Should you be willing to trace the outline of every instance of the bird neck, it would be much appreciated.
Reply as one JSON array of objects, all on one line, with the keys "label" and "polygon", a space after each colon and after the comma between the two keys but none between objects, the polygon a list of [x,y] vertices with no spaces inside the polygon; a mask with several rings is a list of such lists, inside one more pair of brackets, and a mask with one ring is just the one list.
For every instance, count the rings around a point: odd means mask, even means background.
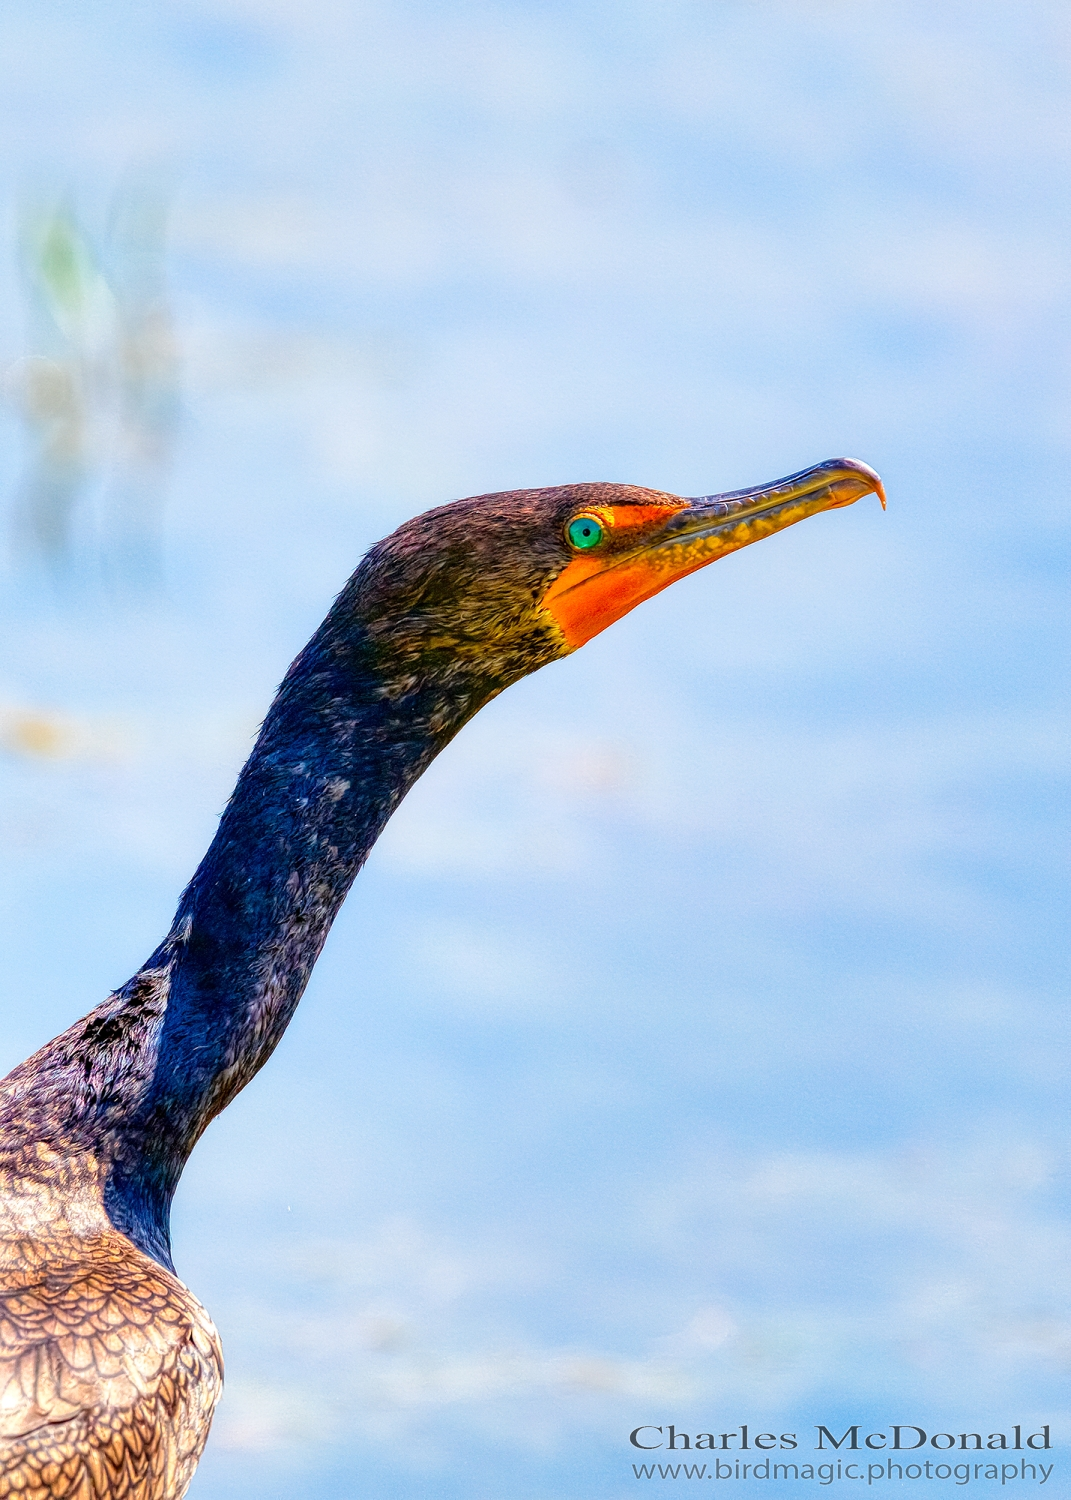
[{"label": "bird neck", "polygon": [[495,689],[460,675],[432,682],[377,668],[370,643],[334,650],[322,630],[288,672],[204,859],[184,892],[171,931],[143,968],[111,998],[11,1074],[0,1092],[0,1127],[33,1174],[35,1140],[53,1142],[69,1159],[83,1152],[103,1174],[103,1202],[111,1223],[169,1267],[169,1205],[184,1163],[206,1125],[265,1064],[294,1012],[339,906],[389,816],[429,762]]}]

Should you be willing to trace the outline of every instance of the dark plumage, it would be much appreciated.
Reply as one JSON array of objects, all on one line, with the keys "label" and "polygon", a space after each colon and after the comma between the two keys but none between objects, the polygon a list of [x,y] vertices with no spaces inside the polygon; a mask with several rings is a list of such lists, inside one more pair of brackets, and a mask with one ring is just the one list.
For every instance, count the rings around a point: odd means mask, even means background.
[{"label": "dark plumage", "polygon": [[169,934],[128,984],[14,1070],[0,1086],[0,1495],[169,1500],[184,1494],[203,1446],[223,1377],[219,1341],[205,1311],[174,1275],[169,1244],[170,1201],[187,1158],[204,1128],[266,1062],[295,1009],[340,903],[385,823],[410,786],[465,722],[504,687],[574,648],[644,598],[712,559],[817,511],[847,504],[881,484],[866,466],[840,459],[761,489],[694,501],[634,487],[594,484],[485,496],[456,502],[410,521],[368,553],[283,681],[209,850],[184,893]]}]

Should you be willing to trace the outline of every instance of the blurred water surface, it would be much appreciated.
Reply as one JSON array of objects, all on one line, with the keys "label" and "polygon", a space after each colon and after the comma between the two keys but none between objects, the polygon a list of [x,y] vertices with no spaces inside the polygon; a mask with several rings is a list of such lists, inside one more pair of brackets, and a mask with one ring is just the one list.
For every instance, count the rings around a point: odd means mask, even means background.
[{"label": "blurred water surface", "polygon": [[626,1433],[640,1423],[810,1431],[815,1422],[1067,1425],[1066,1148],[1056,1101],[1066,1067],[1066,660],[1068,220],[1066,8],[1037,0],[478,5],[270,0],[66,5],[10,0],[0,19],[3,233],[0,279],[2,602],[0,773],[5,991],[0,1060],[9,1067],[130,975],[166,929],[278,680],[366,546],[406,516],[459,494],[583,479],[628,480],[692,494],[739,487],[845,452],[877,466],[891,498],[817,519],[693,577],[486,709],[410,794],[359,878],[283,1046],[196,1150],[175,1203],[175,1261],[221,1326],[229,1384],[192,1496],[611,1496],[632,1482]]}]

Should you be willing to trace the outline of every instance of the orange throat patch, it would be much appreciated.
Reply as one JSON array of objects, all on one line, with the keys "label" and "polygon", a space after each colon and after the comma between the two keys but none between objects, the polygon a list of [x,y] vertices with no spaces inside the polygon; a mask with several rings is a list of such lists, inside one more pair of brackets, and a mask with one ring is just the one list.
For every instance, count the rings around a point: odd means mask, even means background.
[{"label": "orange throat patch", "polygon": [[[613,554],[579,553],[566,567],[543,596],[542,605],[554,619],[571,650],[581,646],[646,599],[668,586],[694,567],[673,571],[655,563],[651,555],[642,553],[615,561]],[[651,526],[668,520],[689,502],[682,500],[676,504],[623,506],[592,509],[591,514],[596,515],[613,537],[628,529]]]}]

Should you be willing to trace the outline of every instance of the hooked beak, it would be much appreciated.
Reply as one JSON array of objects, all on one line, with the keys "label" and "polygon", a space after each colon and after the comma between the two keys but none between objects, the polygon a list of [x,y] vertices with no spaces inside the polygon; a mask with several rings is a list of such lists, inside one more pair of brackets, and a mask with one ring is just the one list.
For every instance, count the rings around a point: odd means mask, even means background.
[{"label": "hooked beak", "polygon": [[887,499],[877,472],[860,461],[844,458],[827,461],[780,480],[751,489],[679,501],[651,510],[655,525],[635,529],[635,546],[599,557],[589,554],[576,557],[555,581],[541,602],[555,619],[570,649],[583,644],[645,599],[722,556],[764,538],[819,512],[847,506],[868,493],[877,493],[884,510]]},{"label": "hooked beak", "polygon": [[674,579],[732,551],[763,538],[821,511],[847,506],[868,493],[877,492],[883,509],[887,503],[882,482],[874,470],[856,459],[831,460],[769,484],[757,488],[689,500],[686,507],[668,521],[661,535],[650,539],[648,550],[651,562],[672,569]]}]

